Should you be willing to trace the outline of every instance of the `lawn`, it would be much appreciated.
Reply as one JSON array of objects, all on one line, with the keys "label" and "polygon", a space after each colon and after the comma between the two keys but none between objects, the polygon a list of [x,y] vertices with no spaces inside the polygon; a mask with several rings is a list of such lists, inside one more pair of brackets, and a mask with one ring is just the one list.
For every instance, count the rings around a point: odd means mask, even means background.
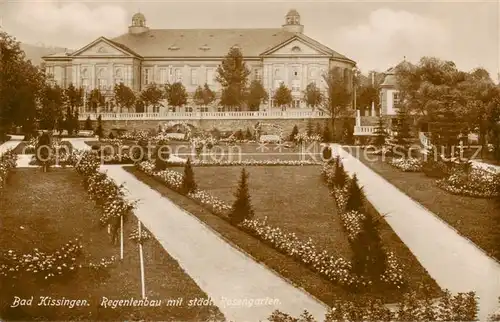
[{"label": "lawn", "polygon": [[[89,198],[81,183],[81,177],[72,169],[53,169],[47,173],[43,173],[38,169],[16,169],[10,178],[9,184],[0,197],[0,213],[1,227],[0,242],[4,251],[10,249],[25,253],[37,248],[41,251],[50,252],[76,237],[80,238],[84,247],[82,256],[85,262],[99,262],[102,257],[119,256],[119,246],[111,245],[107,231],[99,226],[100,211]],[[215,307],[162,306],[158,307],[121,307],[116,309],[100,307],[102,297],[113,299],[140,299],[140,271],[138,246],[127,237],[137,226],[136,218],[132,215],[125,224],[125,254],[123,262],[118,262],[109,269],[109,275],[98,278],[84,271],[76,273],[69,281],[49,282],[44,283],[36,282],[29,277],[18,280],[3,280],[2,291],[0,297],[0,315],[7,320],[175,320],[189,321],[223,320],[222,313]],[[206,297],[206,295],[167,253],[154,238],[144,243],[146,290],[147,299],[157,299],[161,300],[183,298],[185,303],[192,298]],[[89,306],[77,307],[47,307],[34,305],[39,296],[48,296],[59,298],[88,300]],[[14,295],[23,298],[34,297],[33,306],[10,308]]]},{"label": "lawn", "polygon": [[361,161],[383,177],[389,182],[413,199],[421,204],[456,229],[459,233],[468,238],[485,251],[500,260],[500,250],[498,246],[498,223],[494,220],[500,210],[493,199],[485,199],[454,195],[447,192],[436,186],[435,179],[427,177],[424,173],[404,173],[381,160],[381,158],[374,156],[370,156],[368,160],[362,153],[358,153],[358,156]]},{"label": "lawn", "polygon": [[[283,228],[304,239],[312,238],[319,248],[349,259],[352,253],[345,233],[342,228],[333,199],[320,177],[320,168],[316,166],[300,167],[247,167],[249,174],[249,188],[256,217],[261,218],[267,217],[269,224]],[[189,199],[174,192],[152,178],[131,167],[126,167],[127,170],[189,212],[196,216],[253,257],[290,280],[327,304],[335,300],[358,298],[363,296],[378,297],[389,303],[397,300],[401,293],[397,291],[389,291],[376,294],[354,295],[322,278],[302,265],[259,241],[202,208]],[[232,203],[242,167],[233,167],[193,167],[198,187],[227,202]],[[382,227],[382,236],[387,246],[395,252],[405,266],[411,288],[416,288],[419,282],[429,285],[435,294],[439,294],[439,288],[387,224]]]}]

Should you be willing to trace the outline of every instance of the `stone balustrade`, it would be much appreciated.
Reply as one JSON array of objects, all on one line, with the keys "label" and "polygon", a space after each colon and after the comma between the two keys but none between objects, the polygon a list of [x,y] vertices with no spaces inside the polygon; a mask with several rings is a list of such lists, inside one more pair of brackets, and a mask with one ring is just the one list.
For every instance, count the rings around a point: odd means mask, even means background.
[{"label": "stone balustrade", "polygon": [[374,134],[376,127],[377,126],[355,126],[354,129],[354,135],[359,136],[369,136],[374,135]]},{"label": "stone balustrade", "polygon": [[155,113],[83,113],[79,114],[79,120],[86,120],[89,116],[91,120],[96,120],[100,114],[102,120],[199,120],[204,119],[209,120],[232,119],[305,119],[309,118],[324,119],[330,118],[328,114],[321,111],[241,111],[239,112],[177,112]]}]

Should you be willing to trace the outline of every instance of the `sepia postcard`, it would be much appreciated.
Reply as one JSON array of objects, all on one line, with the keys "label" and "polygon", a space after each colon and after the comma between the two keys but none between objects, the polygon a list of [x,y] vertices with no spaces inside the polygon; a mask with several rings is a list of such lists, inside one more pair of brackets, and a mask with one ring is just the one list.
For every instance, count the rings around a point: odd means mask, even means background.
[{"label": "sepia postcard", "polygon": [[161,321],[294,322],[375,321],[500,321],[500,1],[321,1],[200,1],[157,1],[0,0],[0,321]]}]

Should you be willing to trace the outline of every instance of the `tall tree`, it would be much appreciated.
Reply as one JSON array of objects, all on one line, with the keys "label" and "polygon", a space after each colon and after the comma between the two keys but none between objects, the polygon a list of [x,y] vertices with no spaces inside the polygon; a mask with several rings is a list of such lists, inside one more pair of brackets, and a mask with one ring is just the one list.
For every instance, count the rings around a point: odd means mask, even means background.
[{"label": "tall tree", "polygon": [[[70,109],[71,113],[73,113],[80,108],[83,104],[84,92],[82,88],[77,88],[71,83],[64,91],[67,101],[67,105]],[[96,101],[99,104],[95,106],[104,106],[104,98],[99,90],[93,94],[97,96]]]},{"label": "tall tree", "polygon": [[431,140],[433,145],[440,148],[439,154],[442,154],[446,157],[451,157],[453,152],[452,148],[459,144],[459,136],[467,125],[458,117],[456,112],[450,109],[451,110],[435,111],[429,115],[429,127],[431,134]]},{"label": "tall tree", "polygon": [[217,71],[216,79],[222,86],[220,104],[227,109],[234,109],[232,108],[240,109],[246,100],[247,83],[250,72],[245,63],[243,57],[241,50],[237,47],[232,47],[224,58],[220,66],[218,66]]},{"label": "tall tree", "polygon": [[382,275],[386,272],[387,266],[387,257],[379,231],[380,224],[370,212],[366,212],[361,222],[360,232],[356,237],[352,244],[353,252],[353,270],[356,274],[369,277],[371,281],[380,281]]},{"label": "tall tree", "polygon": [[177,82],[170,85],[166,85],[165,90],[165,96],[169,105],[175,107],[180,107],[186,104],[188,95],[184,86],[181,82]]},{"label": "tall tree", "polygon": [[406,61],[395,67],[395,74],[397,81],[397,86],[401,97],[400,100],[409,113],[420,116],[424,120],[432,113],[450,109],[460,113],[465,110],[465,104],[467,100],[460,89],[464,81],[466,81],[466,73],[459,71],[454,63],[450,61],[443,61],[439,59],[431,57],[423,57],[416,66]]},{"label": "tall tree", "polygon": [[99,138],[100,141],[103,138],[104,134],[102,123],[102,118],[100,114],[97,119],[97,126],[95,132],[95,136],[96,134]]},{"label": "tall tree", "polygon": [[128,112],[134,105],[136,100],[136,98],[135,94],[131,88],[127,86],[126,86],[123,82],[119,84],[115,84],[114,89],[114,96],[116,103],[119,107],[119,112],[121,113],[126,108]]},{"label": "tall tree", "polygon": [[197,187],[195,180],[190,158],[188,158],[184,168],[184,174],[182,183],[181,188],[181,192],[186,195],[191,192],[195,191]]},{"label": "tall tree", "polygon": [[193,99],[196,105],[204,105],[203,98],[203,88],[199,85],[196,89],[193,96]]},{"label": "tall tree", "polygon": [[335,121],[341,116],[349,115],[348,114],[352,99],[351,86],[346,79],[345,79],[337,72],[333,69],[330,69],[327,74],[323,76],[327,86],[327,96],[323,104],[322,109],[329,114],[331,123],[332,138],[335,142]]},{"label": "tall tree", "polygon": [[374,145],[378,147],[382,147],[385,145],[388,134],[386,130],[386,126],[382,117],[379,117],[378,120],[374,133],[375,137]]},{"label": "tall tree", "polygon": [[[105,103],[105,98],[101,91],[100,90],[96,88],[91,91],[88,96],[88,103],[91,109],[94,113],[96,113],[98,109],[104,107]],[[73,95],[67,95],[69,96],[67,97],[71,96]]]},{"label": "tall tree", "polygon": [[274,100],[276,105],[282,107],[282,108],[291,104],[292,100],[293,100],[291,90],[283,83],[281,83],[277,90],[275,92],[273,96],[273,100]]},{"label": "tall tree", "polygon": [[21,49],[19,43],[10,35],[0,30],[0,134],[0,140],[8,128],[13,125],[22,126],[25,133],[29,137],[36,128],[37,108],[42,97],[46,79],[45,74],[26,59],[25,53]]},{"label": "tall tree", "polygon": [[199,86],[197,88],[194,94],[193,98],[196,105],[203,105],[205,106],[211,104],[215,99],[215,94],[210,88],[206,82],[203,87]]},{"label": "tall tree", "polygon": [[145,107],[149,107],[150,105],[153,109],[153,112],[157,113],[159,110],[160,106],[162,106],[161,102],[165,95],[164,91],[157,85],[155,84],[151,84],[145,88],[140,94],[140,98],[143,103],[144,103]]},{"label": "tall tree", "polygon": [[247,104],[250,110],[253,111],[258,111],[260,107],[261,104],[265,102],[269,99],[269,96],[267,92],[264,88],[261,81],[257,80],[255,80],[251,82],[247,99]]},{"label": "tall tree", "polygon": [[309,83],[306,88],[304,92],[304,98],[303,98],[306,103],[309,108],[310,106],[313,110],[317,107],[323,102],[324,98],[323,94],[315,83]]},{"label": "tall tree", "polygon": [[397,110],[397,117],[395,121],[396,122],[392,130],[396,133],[394,139],[394,143],[401,147],[402,147],[406,150],[411,143],[411,138],[412,138],[410,130],[410,123],[409,116],[406,110],[402,105]]},{"label": "tall tree", "polygon": [[385,77],[384,73],[379,73],[374,71],[370,71],[368,76],[362,75],[358,72],[355,78],[356,94],[356,108],[362,110],[370,109],[373,101],[374,106],[379,106],[380,102],[380,85],[383,81]]},{"label": "tall tree", "polygon": [[41,100],[41,105],[39,119],[40,123],[40,127],[43,129],[51,130],[55,129],[57,124],[57,120],[62,117],[63,113],[64,101],[64,91],[57,85],[53,85],[47,84],[43,92],[43,96]]}]

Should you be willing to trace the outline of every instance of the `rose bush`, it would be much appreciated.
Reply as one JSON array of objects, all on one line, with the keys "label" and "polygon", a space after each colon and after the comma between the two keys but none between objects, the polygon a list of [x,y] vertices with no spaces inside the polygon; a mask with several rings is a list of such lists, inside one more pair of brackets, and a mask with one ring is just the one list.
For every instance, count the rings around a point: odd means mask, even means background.
[{"label": "rose bush", "polygon": [[389,164],[399,169],[404,172],[421,172],[423,163],[421,159],[415,158],[393,158],[388,161]]},{"label": "rose bush", "polygon": [[32,275],[39,279],[48,279],[65,277],[79,270],[87,268],[94,270],[98,270],[105,269],[115,261],[114,257],[101,259],[97,264],[91,262],[87,263],[77,262],[82,252],[83,247],[77,238],[70,241],[57,250],[51,253],[42,252],[36,248],[31,252],[24,254],[19,253],[12,250],[5,251],[0,257],[2,260],[0,267],[0,278],[15,279],[21,278],[27,274]]},{"label": "rose bush", "polygon": [[453,194],[481,198],[493,198],[499,195],[497,188],[500,183],[500,175],[481,169],[474,168],[469,171],[457,168],[453,170],[450,176],[436,181],[436,184],[442,189]]},{"label": "rose bush", "polygon": [[[321,172],[321,176],[331,189],[331,193],[335,200],[340,214],[341,222],[350,242],[353,243],[357,237],[362,231],[362,227],[361,223],[365,216],[364,214],[358,211],[344,211],[349,196],[348,191],[349,184],[348,183],[342,188],[336,187],[334,183],[335,169],[339,160],[335,160],[324,163]],[[397,288],[404,287],[406,278],[403,273],[403,268],[402,266],[393,252],[386,252],[386,270],[380,277],[380,281]],[[365,284],[371,284],[371,280],[369,282]]]},{"label": "rose bush", "polygon": [[95,200],[98,205],[101,206],[103,211],[100,219],[101,225],[116,224],[116,219],[129,214],[135,208],[135,202],[131,202],[125,199],[124,189],[123,185],[118,185],[104,173],[99,172],[100,162],[98,156],[89,150],[84,152],[75,152],[74,162],[75,170],[84,177],[84,185],[89,193],[91,199]]}]

